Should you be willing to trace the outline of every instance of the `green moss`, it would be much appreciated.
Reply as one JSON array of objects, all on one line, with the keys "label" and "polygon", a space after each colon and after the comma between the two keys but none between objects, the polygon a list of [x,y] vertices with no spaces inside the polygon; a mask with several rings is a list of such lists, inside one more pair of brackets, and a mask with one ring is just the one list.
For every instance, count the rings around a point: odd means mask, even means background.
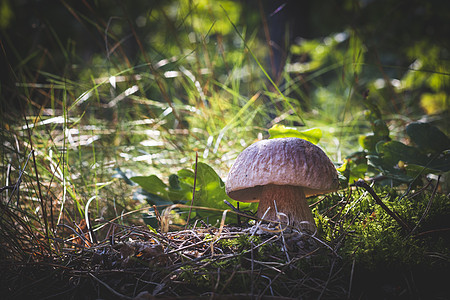
[{"label": "green moss", "polygon": [[[370,195],[363,195],[361,191],[354,191],[350,197],[346,192],[342,196],[334,195],[321,202],[314,210],[319,233],[332,244],[342,242],[342,246],[338,250],[344,261],[353,261],[369,270],[374,270],[381,267],[386,268],[410,268],[420,266],[427,267],[448,266],[449,238],[445,235],[446,229],[450,227],[450,203],[445,195],[433,195],[424,192],[412,198],[404,197],[401,201],[397,194],[393,194],[391,190],[379,188],[376,192],[387,206],[394,211],[408,224],[411,229],[415,228],[413,232],[405,232],[397,222],[378,205]],[[427,205],[429,209],[426,213]]]}]

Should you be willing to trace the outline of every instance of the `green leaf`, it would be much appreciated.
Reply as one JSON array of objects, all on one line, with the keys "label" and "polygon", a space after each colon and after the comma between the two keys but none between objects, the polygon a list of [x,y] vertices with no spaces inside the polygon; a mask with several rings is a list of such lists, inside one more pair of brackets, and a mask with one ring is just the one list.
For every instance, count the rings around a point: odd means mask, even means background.
[{"label": "green leaf", "polygon": [[179,190],[181,189],[180,184],[179,176],[175,174],[171,174],[169,177],[169,186],[170,188],[175,190]]},{"label": "green leaf", "polygon": [[440,155],[436,155],[430,158],[429,162],[425,165],[431,174],[432,173],[437,173],[434,171],[446,172],[450,171],[450,152],[444,152],[444,153]]},{"label": "green leaf", "polygon": [[367,171],[367,163],[365,159],[366,158],[362,159],[356,158],[358,154],[356,152],[355,158],[350,158],[344,159],[344,163],[337,169],[342,175],[345,179],[342,183],[343,185],[347,185],[348,183],[352,183],[357,180],[361,178],[364,178],[364,176]]},{"label": "green leaf", "polygon": [[415,177],[416,176],[408,174],[405,170],[401,170],[396,168],[393,166],[387,165],[385,161],[379,156],[375,155],[368,155],[367,157],[368,161],[368,165],[373,167],[377,169],[383,173],[387,178],[396,180],[397,181],[407,183],[412,181]]},{"label": "green leaf", "polygon": [[[231,208],[222,201],[226,200],[236,207],[238,202],[229,197],[226,193],[225,188],[225,184],[216,172],[208,165],[204,163],[199,162],[197,165],[197,182],[196,193],[194,203],[195,206],[203,206],[220,209],[229,209]],[[249,209],[250,207],[255,208],[255,205],[252,203],[248,203],[240,202],[240,209]],[[203,214],[205,212],[200,212]]]},{"label": "green leaf", "polygon": [[196,194],[195,201],[194,205],[199,206],[204,206],[223,209],[227,209],[229,207],[222,200],[230,200],[225,191],[225,184],[214,170],[208,165],[204,163],[198,162],[197,167],[197,171]]},{"label": "green leaf", "polygon": [[376,119],[372,124],[372,128],[375,136],[380,137],[378,138],[388,139],[389,135],[389,130],[386,124],[383,120],[379,119]]},{"label": "green leaf", "polygon": [[[370,165],[377,169],[390,178],[403,182],[409,182],[411,181],[421,174],[436,173],[446,172],[450,170],[450,154],[444,153],[440,155],[428,156],[420,152],[417,148],[409,146],[397,141],[391,141],[387,142],[379,142],[376,146],[377,154],[367,156],[369,165]],[[400,160],[402,163],[403,167],[399,166]]]},{"label": "green leaf", "polygon": [[439,153],[445,150],[450,149],[450,139],[441,131],[438,128],[427,123],[414,122],[410,124],[406,127],[406,131],[408,135],[415,144],[423,150],[428,153]]},{"label": "green leaf", "polygon": [[173,204],[173,202],[167,199],[148,192],[141,188],[140,187],[133,195],[133,199],[141,200],[145,200],[148,204],[152,205],[156,205],[157,206],[162,208],[158,209],[160,211],[165,207]]},{"label": "green leaf", "polygon": [[184,203],[189,201],[193,198],[192,197],[193,186],[184,182],[180,182],[179,189],[174,189],[170,188],[168,194],[168,199],[172,201],[178,203]]},{"label": "green leaf", "polygon": [[155,175],[151,175],[149,176],[139,176],[131,177],[130,179],[134,182],[136,183],[149,193],[156,195],[162,198],[167,199],[168,197],[168,188],[166,184],[160,179]]},{"label": "green leaf", "polygon": [[193,171],[188,169],[182,169],[177,172],[177,176],[178,175],[180,181],[184,182],[193,186],[195,176]]},{"label": "green leaf", "polygon": [[450,153],[445,152],[439,155],[435,154],[435,155],[428,156],[421,153],[418,148],[405,145],[397,141],[391,141],[389,142],[381,143],[377,144],[377,150],[382,156],[384,162],[389,165],[392,166],[396,165],[400,161],[406,162],[409,166],[416,165],[422,168],[426,168],[424,171],[428,173],[436,173],[436,171],[445,172],[450,170]]},{"label": "green leaf", "polygon": [[170,186],[168,195],[170,200],[176,202],[187,202],[191,201],[192,197],[194,178],[194,173],[190,170],[186,169],[182,169],[177,172],[177,174],[173,174],[169,176],[169,186]]},{"label": "green leaf", "polygon": [[[141,199],[145,199],[149,204],[159,206],[157,210],[161,211],[166,206],[176,203],[189,203],[192,199],[194,179],[196,179],[196,186],[195,197],[193,205],[221,209],[231,209],[222,200],[226,200],[237,208],[237,203],[234,199],[229,198],[225,191],[225,184],[216,172],[209,165],[199,162],[197,165],[197,173],[195,178],[195,174],[192,170],[182,169],[175,174],[169,175],[169,185],[166,185],[161,179],[154,175],[146,176],[135,176],[130,179],[141,187],[136,193],[136,198]],[[151,226],[157,226],[154,213],[151,209],[148,214],[143,215],[144,221]],[[199,210],[192,212],[191,219],[195,216],[199,216],[203,217],[210,216],[217,216],[218,212],[212,212]],[[254,203],[241,203],[240,209],[256,208]],[[180,213],[186,209],[176,209],[178,218],[186,217]],[[234,215],[228,215],[234,220]]]},{"label": "green leaf", "polygon": [[300,131],[293,127],[286,127],[283,125],[275,124],[268,130],[270,135],[270,139],[278,138],[295,137],[303,139],[308,141],[316,145],[320,140],[322,136],[322,130],[318,128],[314,128],[302,131]]},{"label": "green leaf", "polygon": [[151,232],[155,234],[159,234],[156,229],[149,225],[147,225],[147,227]]},{"label": "green leaf", "polygon": [[358,141],[362,148],[371,152],[374,152],[376,144],[379,142],[379,139],[372,134],[367,134],[369,135],[362,135],[360,136]]},{"label": "green leaf", "polygon": [[388,142],[379,142],[376,146],[376,150],[381,156],[383,160],[387,165],[392,166],[397,165],[400,160],[405,162],[424,166],[428,163],[429,159],[424,155],[420,153],[417,148],[409,146],[397,141],[390,141]]}]

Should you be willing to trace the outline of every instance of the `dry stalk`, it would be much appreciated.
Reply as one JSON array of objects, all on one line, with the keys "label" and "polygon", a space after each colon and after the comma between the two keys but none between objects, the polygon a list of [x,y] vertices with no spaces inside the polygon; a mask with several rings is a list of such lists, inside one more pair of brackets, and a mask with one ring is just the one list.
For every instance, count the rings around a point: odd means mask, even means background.
[{"label": "dry stalk", "polygon": [[372,196],[376,202],[378,204],[405,230],[410,233],[410,229],[409,227],[401,217],[396,213],[390,210],[383,202],[378,196],[375,192],[364,180],[360,179],[359,180],[355,182],[355,186],[360,187],[362,187],[368,191]]}]

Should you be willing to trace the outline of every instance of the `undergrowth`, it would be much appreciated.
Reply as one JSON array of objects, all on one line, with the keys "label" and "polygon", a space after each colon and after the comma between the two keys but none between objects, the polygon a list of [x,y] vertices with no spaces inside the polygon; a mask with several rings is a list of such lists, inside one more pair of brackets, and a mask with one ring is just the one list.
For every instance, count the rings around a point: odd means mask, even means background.
[{"label": "undergrowth", "polygon": [[228,225],[217,227],[198,221],[193,228],[163,233],[150,227],[122,225],[116,222],[105,222],[95,229],[96,243],[85,244],[89,239],[85,226],[81,231],[74,228],[74,236],[69,239],[55,238],[58,248],[46,253],[34,251],[34,260],[26,263],[2,262],[1,290],[3,294],[14,298],[32,295],[39,297],[65,296],[71,298],[99,295],[129,299],[139,294],[143,297],[157,296],[216,297],[231,295],[245,299],[257,296],[276,296],[331,299],[342,298],[372,299],[383,298],[411,299],[416,297],[443,298],[449,291],[445,281],[449,274],[449,245],[448,233],[450,208],[447,197],[426,190],[400,199],[389,190],[377,189],[384,202],[414,229],[407,232],[378,205],[364,190],[349,190],[311,200],[313,208],[319,231],[314,236],[286,230],[273,233],[261,232],[255,234],[257,228],[248,225],[249,219],[239,227]]},{"label": "undergrowth", "polygon": [[[117,6],[101,0],[90,3],[2,1],[0,53],[6,63],[1,75],[0,122],[0,292],[3,297],[132,298],[138,295],[210,297],[220,295],[322,298],[443,298],[450,293],[444,279],[449,277],[449,222],[447,137],[448,131],[448,52],[443,38],[428,35],[411,40],[409,27],[406,36],[414,45],[394,44],[405,38],[391,23],[378,20],[372,25],[352,23],[371,11],[350,0],[340,7],[342,14],[355,13],[355,20],[330,31],[324,29],[316,39],[299,39],[283,52],[284,68],[273,69],[275,46],[260,28],[269,26],[262,12],[239,2],[186,1],[118,2]],[[215,191],[215,204],[203,193],[202,204],[226,208],[221,183],[238,152],[255,141],[267,138],[274,125],[296,132],[306,129],[320,129],[319,143],[347,178],[340,192],[310,200],[319,230],[315,236],[282,234],[252,235],[248,213],[221,227],[220,212],[194,208],[189,226],[170,224],[172,231],[161,231],[155,214],[155,227],[146,227],[142,216],[161,210],[150,207],[130,178],[153,175],[170,180],[154,186],[170,189],[172,175],[184,170],[184,195],[192,196],[194,172],[190,171],[197,153],[204,170],[212,170]],[[405,230],[361,188],[346,186],[361,177],[375,183],[373,188],[382,201],[405,221],[409,229]],[[390,21],[403,23],[404,9],[413,11],[414,16],[428,11],[432,5],[393,3]],[[419,130],[432,129],[437,135],[405,133],[406,125],[418,120],[428,123],[414,123]],[[432,27],[428,19],[421,23],[416,17],[413,23],[437,34],[443,26]],[[374,30],[400,38],[383,46]],[[272,10],[274,16],[283,10],[283,5]],[[12,7],[17,14],[12,18],[7,11]],[[375,8],[386,3],[369,1]],[[430,159],[439,165],[428,165]],[[448,10],[434,9],[440,14]]]},{"label": "undergrowth", "polygon": [[365,195],[360,192],[353,191],[350,195],[343,195],[341,199],[330,195],[315,208],[319,231],[324,238],[330,241],[335,240],[342,242],[341,254],[353,259],[358,264],[369,270],[382,266],[393,269],[402,269],[406,267],[425,266],[429,268],[434,266],[443,267],[450,261],[447,253],[450,241],[444,237],[449,225],[450,204],[446,195],[432,195],[430,191],[414,198],[405,198],[398,200],[399,196],[392,196],[389,191],[378,190],[381,196],[390,209],[398,213],[405,222],[410,225],[411,231],[407,232],[372,199],[370,195]]}]

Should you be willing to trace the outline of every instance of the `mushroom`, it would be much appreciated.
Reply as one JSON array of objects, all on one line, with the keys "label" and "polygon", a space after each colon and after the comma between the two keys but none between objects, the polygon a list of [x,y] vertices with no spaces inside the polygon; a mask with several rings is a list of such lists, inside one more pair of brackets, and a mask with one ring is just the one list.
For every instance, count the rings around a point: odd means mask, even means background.
[{"label": "mushroom", "polygon": [[[277,138],[268,140],[261,140],[251,145],[239,154],[228,175],[226,182],[226,193],[233,199],[243,202],[259,202],[257,217],[262,218],[266,211],[270,207],[264,219],[274,221],[278,220],[276,212],[283,213],[287,216],[290,225],[314,232],[316,227],[312,214],[305,197],[323,194],[337,190],[339,185],[337,172],[332,162],[320,148],[305,140],[298,138]],[[276,201],[276,210],[273,205]]]}]

